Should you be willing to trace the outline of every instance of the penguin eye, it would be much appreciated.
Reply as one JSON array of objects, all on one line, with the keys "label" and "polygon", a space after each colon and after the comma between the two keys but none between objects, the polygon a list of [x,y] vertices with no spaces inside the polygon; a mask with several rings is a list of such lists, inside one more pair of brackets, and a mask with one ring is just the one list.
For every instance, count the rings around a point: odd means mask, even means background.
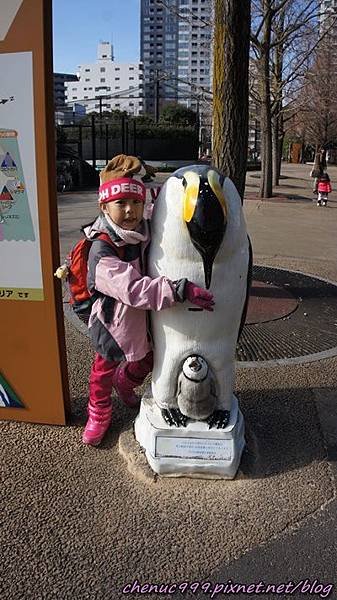
[{"label": "penguin eye", "polygon": [[208,181],[211,187],[211,188],[218,199],[223,209],[224,215],[227,216],[227,210],[226,203],[223,191],[220,183],[220,179],[219,174],[215,171],[214,170],[210,170],[207,175]]}]

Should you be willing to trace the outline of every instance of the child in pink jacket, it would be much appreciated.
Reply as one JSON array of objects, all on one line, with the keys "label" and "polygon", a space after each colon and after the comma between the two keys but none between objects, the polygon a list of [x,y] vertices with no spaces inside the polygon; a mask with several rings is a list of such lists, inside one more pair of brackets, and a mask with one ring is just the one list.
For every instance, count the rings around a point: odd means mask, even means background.
[{"label": "child in pink jacket", "polygon": [[[164,276],[152,279],[144,274],[144,252],[150,241],[148,221],[143,218],[146,190],[142,181],[133,178],[133,174],[139,172],[141,164],[137,158],[120,155],[109,162],[101,174],[101,184],[99,190],[99,202],[101,211],[94,223],[83,229],[85,234],[92,242],[88,259],[88,289],[96,297],[89,320],[89,330],[91,339],[96,352],[90,376],[89,389],[88,418],[82,438],[85,444],[98,445],[102,440],[111,422],[112,410],[111,392],[114,387],[122,401],[130,407],[138,407],[140,402],[133,389],[142,384],[146,376],[152,369],[152,357],[147,314],[148,310],[163,310],[187,299],[194,304],[210,311],[214,303],[212,294],[185,279],[173,282]],[[96,237],[102,233],[108,234],[114,245]]]},{"label": "child in pink jacket", "polygon": [[317,178],[315,182],[315,187],[314,192],[318,193],[317,206],[327,206],[328,195],[332,190],[331,184],[329,176],[327,172],[322,172]]}]

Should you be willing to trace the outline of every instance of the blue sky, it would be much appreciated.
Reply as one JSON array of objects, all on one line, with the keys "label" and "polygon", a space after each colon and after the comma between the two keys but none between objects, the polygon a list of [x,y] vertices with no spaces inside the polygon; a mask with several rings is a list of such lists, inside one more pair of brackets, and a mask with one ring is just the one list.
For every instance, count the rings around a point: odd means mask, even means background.
[{"label": "blue sky", "polygon": [[99,41],[113,41],[115,62],[137,62],[139,58],[140,35],[139,31],[140,11],[140,0],[53,0],[53,39],[54,61],[54,72],[64,72],[75,73],[79,65],[96,61],[97,45]]}]

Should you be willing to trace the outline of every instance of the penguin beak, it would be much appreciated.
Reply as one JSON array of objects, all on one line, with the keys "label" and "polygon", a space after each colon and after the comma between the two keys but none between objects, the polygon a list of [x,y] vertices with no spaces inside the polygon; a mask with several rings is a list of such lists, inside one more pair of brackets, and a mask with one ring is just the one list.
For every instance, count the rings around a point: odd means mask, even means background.
[{"label": "penguin beak", "polygon": [[227,211],[225,199],[219,180],[219,174],[213,170],[207,171],[207,178],[199,176],[196,172],[190,171],[184,173],[183,182],[184,187],[183,208],[183,217],[186,223],[192,243],[201,256],[203,263],[206,289],[209,289],[211,282],[213,263],[216,255],[223,239],[227,223]]}]

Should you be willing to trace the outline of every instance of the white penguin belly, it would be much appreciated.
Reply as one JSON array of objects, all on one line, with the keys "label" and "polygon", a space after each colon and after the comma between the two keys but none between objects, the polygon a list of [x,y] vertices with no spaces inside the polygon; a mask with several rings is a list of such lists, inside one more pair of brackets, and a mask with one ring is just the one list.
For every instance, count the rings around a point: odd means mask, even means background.
[{"label": "white penguin belly", "polygon": [[[159,405],[163,407],[175,405],[176,382],[183,360],[192,354],[198,354],[206,359],[215,374],[219,408],[227,407],[230,403],[234,372],[234,360],[238,329],[246,296],[247,264],[248,266],[247,254],[241,252],[230,257],[227,263],[214,263],[212,279],[210,289],[214,296],[215,304],[213,313],[205,310],[197,311],[190,302],[179,303],[171,309],[152,314],[153,335],[155,340],[155,368],[153,374],[153,394]],[[151,276],[165,274],[175,280],[184,277],[204,288],[202,263],[184,259],[183,264],[184,272],[181,271],[181,262],[176,263],[174,272],[168,273],[169,265],[164,253],[162,260],[155,261],[156,267],[152,267]]]}]

